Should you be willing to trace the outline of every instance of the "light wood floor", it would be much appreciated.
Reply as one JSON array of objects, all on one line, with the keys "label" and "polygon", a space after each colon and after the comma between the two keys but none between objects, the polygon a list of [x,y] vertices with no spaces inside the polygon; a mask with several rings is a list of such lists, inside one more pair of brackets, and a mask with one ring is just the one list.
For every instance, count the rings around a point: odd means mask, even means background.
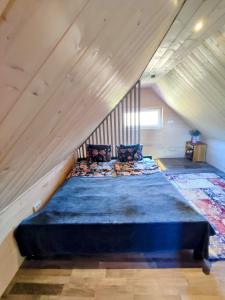
[{"label": "light wood floor", "polygon": [[93,260],[86,261],[81,259],[75,260],[55,260],[26,262],[24,266],[20,269],[10,285],[2,299],[15,300],[98,300],[207,300],[218,300],[225,299],[225,262],[219,262],[212,264],[211,275],[205,275],[200,267],[189,261],[182,263],[177,260],[167,260],[155,262],[152,260],[123,259],[121,260],[111,259],[99,261]]}]

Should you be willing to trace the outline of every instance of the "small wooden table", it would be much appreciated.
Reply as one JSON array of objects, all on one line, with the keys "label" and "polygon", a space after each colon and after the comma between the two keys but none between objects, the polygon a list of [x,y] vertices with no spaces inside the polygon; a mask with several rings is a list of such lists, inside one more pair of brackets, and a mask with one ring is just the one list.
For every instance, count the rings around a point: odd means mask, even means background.
[{"label": "small wooden table", "polygon": [[205,162],[206,158],[206,149],[207,145],[204,143],[200,142],[196,143],[192,143],[191,141],[187,141],[186,143],[185,152],[185,157],[195,162]]}]

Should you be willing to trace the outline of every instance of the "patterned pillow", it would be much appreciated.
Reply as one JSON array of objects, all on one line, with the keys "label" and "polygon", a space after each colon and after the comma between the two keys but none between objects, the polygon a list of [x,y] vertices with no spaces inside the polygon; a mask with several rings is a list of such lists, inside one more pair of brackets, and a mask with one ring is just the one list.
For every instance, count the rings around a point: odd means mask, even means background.
[{"label": "patterned pillow", "polygon": [[87,154],[87,158],[89,162],[106,162],[111,160],[111,145],[100,145],[88,144],[86,147]]},{"label": "patterned pillow", "polygon": [[143,150],[143,145],[137,144],[133,144],[135,145],[123,145],[117,146],[117,153],[119,161],[121,162],[138,161],[143,159],[142,148]]}]

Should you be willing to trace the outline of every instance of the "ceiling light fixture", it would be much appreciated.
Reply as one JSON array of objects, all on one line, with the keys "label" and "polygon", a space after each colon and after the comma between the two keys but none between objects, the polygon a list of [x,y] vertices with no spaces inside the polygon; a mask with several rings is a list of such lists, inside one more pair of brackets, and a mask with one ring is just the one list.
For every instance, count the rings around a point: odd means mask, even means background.
[{"label": "ceiling light fixture", "polygon": [[201,21],[203,20],[199,21],[195,24],[194,29],[195,33],[196,32],[200,31],[203,27],[203,21]]},{"label": "ceiling light fixture", "polygon": [[178,0],[172,0],[172,1],[174,5],[174,6],[178,6]]}]

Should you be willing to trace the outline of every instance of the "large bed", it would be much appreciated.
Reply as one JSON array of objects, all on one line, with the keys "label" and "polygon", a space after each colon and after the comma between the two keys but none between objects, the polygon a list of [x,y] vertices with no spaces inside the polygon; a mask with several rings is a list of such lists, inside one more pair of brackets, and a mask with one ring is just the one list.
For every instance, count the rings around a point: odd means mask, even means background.
[{"label": "large bed", "polygon": [[71,177],[62,185],[44,208],[21,223],[15,231],[15,237],[22,255],[32,257],[46,257],[58,255],[73,255],[118,252],[149,252],[161,250],[171,250],[192,249],[203,258],[208,258],[208,250],[209,236],[214,233],[209,223],[187,203],[181,195],[167,180],[163,173],[157,172],[151,175],[133,176],[77,177]]}]

